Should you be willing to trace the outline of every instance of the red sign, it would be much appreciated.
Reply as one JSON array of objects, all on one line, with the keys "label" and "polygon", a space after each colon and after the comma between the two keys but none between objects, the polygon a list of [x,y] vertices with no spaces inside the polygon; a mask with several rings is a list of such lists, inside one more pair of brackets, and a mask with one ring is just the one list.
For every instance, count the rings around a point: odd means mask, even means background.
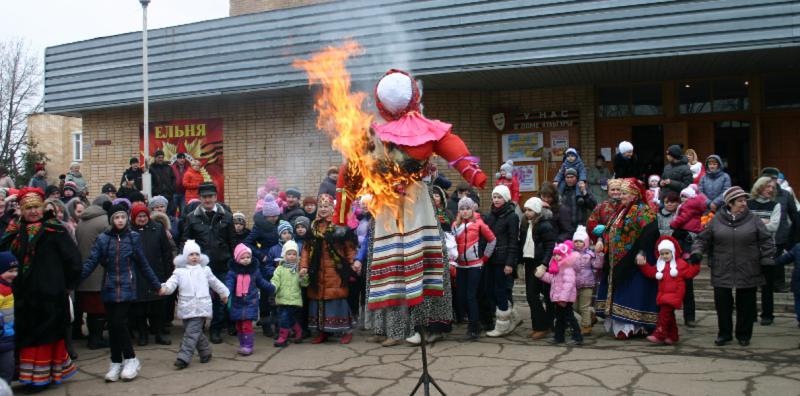
[{"label": "red sign", "polygon": [[[165,161],[171,163],[175,161],[178,153],[185,153],[188,162],[197,158],[201,163],[201,173],[206,181],[213,181],[217,188],[219,200],[224,202],[223,119],[208,119],[181,120],[149,122],[149,155],[152,159],[154,152],[161,149],[165,155]],[[142,127],[140,123],[140,152],[143,158],[144,148]]]}]

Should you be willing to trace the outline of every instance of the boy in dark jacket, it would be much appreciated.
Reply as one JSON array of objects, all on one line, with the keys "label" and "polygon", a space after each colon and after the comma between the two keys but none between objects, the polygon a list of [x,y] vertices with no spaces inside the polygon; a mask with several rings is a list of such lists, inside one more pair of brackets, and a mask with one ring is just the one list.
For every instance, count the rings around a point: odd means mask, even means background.
[{"label": "boy in dark jacket", "polygon": [[660,200],[669,191],[673,191],[680,194],[681,191],[693,183],[693,176],[688,164],[688,159],[682,152],[680,146],[676,145],[671,145],[666,152],[669,163],[664,168],[661,178],[660,186],[661,186],[660,195]]}]

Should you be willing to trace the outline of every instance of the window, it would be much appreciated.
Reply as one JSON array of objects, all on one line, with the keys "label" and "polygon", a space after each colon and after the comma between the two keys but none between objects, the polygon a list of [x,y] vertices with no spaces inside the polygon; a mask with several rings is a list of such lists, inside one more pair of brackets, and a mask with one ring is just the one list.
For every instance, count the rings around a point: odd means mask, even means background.
[{"label": "window", "polygon": [[623,117],[630,116],[646,116],[659,115],[663,113],[661,85],[657,84],[645,85],[623,86],[602,87],[598,89],[598,113],[601,118]]},{"label": "window", "polygon": [[709,82],[687,82],[681,84],[679,88],[679,112],[683,114],[706,113],[711,112],[711,90]]},{"label": "window", "polygon": [[712,108],[714,112],[744,111],[749,109],[749,100],[748,93],[749,81],[733,80],[721,80],[713,82],[713,97]]},{"label": "window", "polygon": [[766,76],[763,81],[764,89],[764,104],[767,109],[780,109],[800,107],[800,74],[795,74],[791,75],[782,75]]},{"label": "window", "polygon": [[749,102],[749,81],[741,79],[734,80],[724,80],[689,82],[681,82],[678,89],[679,103],[679,112],[682,114],[692,114],[718,112],[747,111],[750,107]]},{"label": "window", "polygon": [[599,89],[598,95],[599,107],[598,112],[600,116],[604,118],[611,117],[624,117],[630,115],[630,90],[625,87],[604,87]]},{"label": "window", "polygon": [[83,154],[82,131],[76,131],[72,133],[72,160],[77,162],[82,161]]},{"label": "window", "polygon": [[659,115],[662,114],[662,93],[660,85],[639,85],[631,87],[631,93],[633,110],[633,114],[641,116]]}]

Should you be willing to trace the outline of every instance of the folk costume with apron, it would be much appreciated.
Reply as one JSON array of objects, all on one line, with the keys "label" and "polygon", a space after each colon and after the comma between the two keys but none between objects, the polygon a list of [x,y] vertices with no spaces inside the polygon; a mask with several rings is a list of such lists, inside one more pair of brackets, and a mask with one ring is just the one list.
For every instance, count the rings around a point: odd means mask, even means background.
[{"label": "folk costume with apron", "polygon": [[[386,166],[389,172],[404,172],[409,182],[396,186],[399,196],[393,207],[384,205],[375,209],[367,277],[368,284],[367,305],[369,310],[396,309],[404,311],[423,303],[426,297],[440,297],[444,295],[444,241],[428,186],[423,182],[429,159],[435,154],[442,157],[474,186],[483,187],[487,179],[477,164],[477,158],[471,156],[463,141],[451,132],[452,125],[439,121],[427,119],[420,112],[420,93],[416,81],[406,72],[393,69],[387,72],[376,85],[375,98],[378,109],[385,123],[372,125],[378,147],[371,154],[382,153],[397,166]],[[345,163],[340,170],[337,185],[334,224],[345,225],[350,206],[363,182],[359,175],[354,175]]]}]

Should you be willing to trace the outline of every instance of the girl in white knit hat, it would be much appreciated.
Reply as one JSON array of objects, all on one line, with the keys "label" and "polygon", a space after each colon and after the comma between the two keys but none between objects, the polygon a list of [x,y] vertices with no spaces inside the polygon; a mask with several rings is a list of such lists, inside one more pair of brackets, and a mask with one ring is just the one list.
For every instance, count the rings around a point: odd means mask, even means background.
[{"label": "girl in white knit hat", "polygon": [[174,262],[176,268],[171,276],[162,286],[161,295],[169,295],[179,289],[177,313],[178,318],[183,320],[184,328],[184,335],[175,365],[177,369],[187,368],[196,349],[202,363],[206,363],[211,359],[212,353],[210,344],[203,332],[205,320],[212,317],[212,300],[209,289],[213,289],[220,297],[223,304],[227,304],[229,292],[225,286],[212,272],[208,267],[209,257],[201,253],[200,246],[193,240],[187,240],[183,249],[183,254],[175,257]]}]

